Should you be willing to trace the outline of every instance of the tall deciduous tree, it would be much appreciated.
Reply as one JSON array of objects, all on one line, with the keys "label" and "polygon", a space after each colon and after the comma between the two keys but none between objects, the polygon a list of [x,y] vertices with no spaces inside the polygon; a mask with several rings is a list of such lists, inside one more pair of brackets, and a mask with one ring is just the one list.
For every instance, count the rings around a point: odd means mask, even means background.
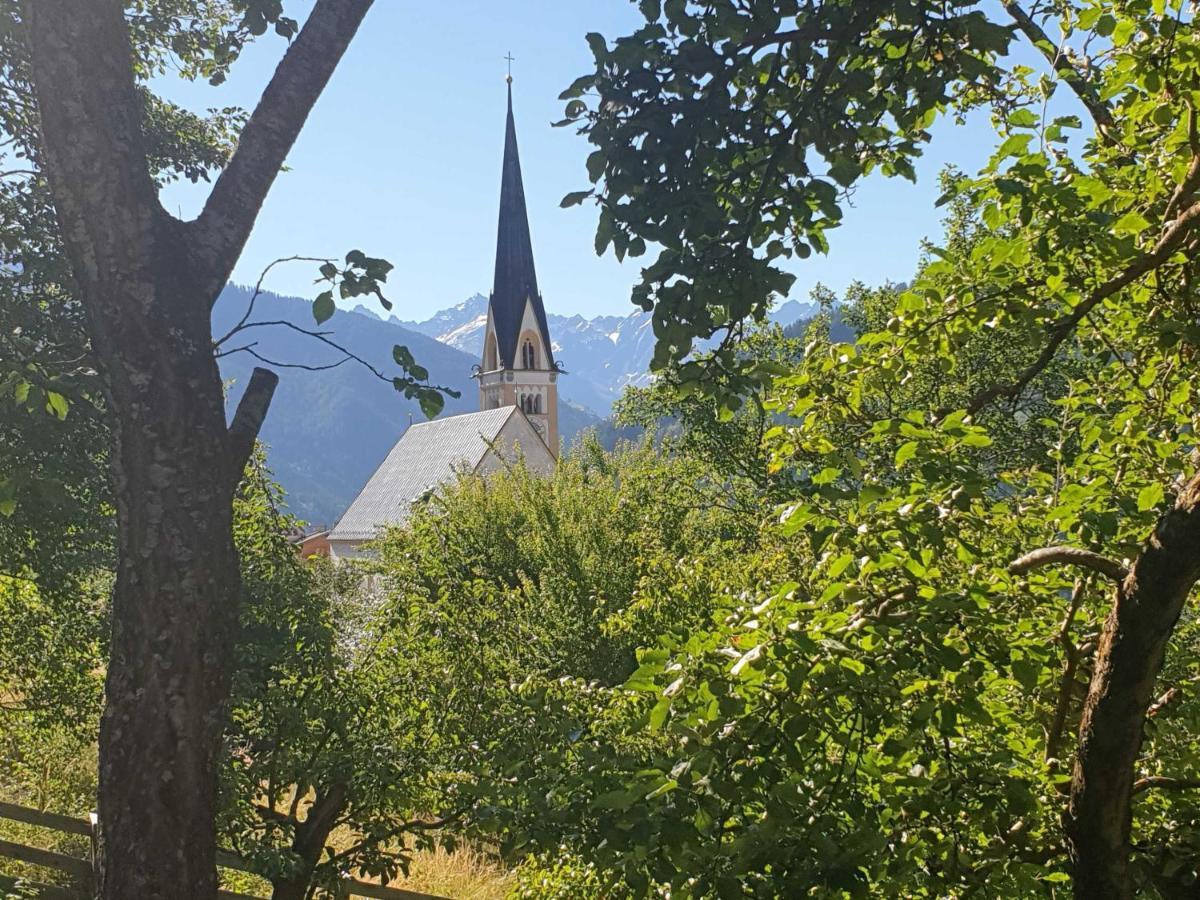
[{"label": "tall deciduous tree", "polygon": [[[103,831],[100,893],[106,897],[213,897],[215,889],[216,758],[229,688],[229,667],[238,618],[239,577],[230,521],[233,495],[270,401],[276,376],[257,369],[228,427],[222,389],[212,347],[210,312],[250,232],[257,213],[303,123],[370,6],[370,0],[319,0],[278,67],[197,220],[182,223],[162,209],[151,170],[158,148],[146,140],[147,105],[138,84],[132,37],[188,12],[167,4],[138,4],[128,19],[121,0],[38,0],[20,4],[19,15],[40,135],[35,162],[47,179],[77,294],[86,311],[92,350],[101,372],[116,444],[112,465],[119,534],[117,581],[113,598],[113,630],[102,727],[99,807]],[[294,28],[271,4],[243,3],[224,10],[243,12],[251,33],[262,33],[271,17],[286,33]],[[214,54],[235,52],[227,41]]]},{"label": "tall deciduous tree", "polygon": [[[588,163],[595,190],[569,195],[564,204],[596,196],[600,209],[597,249],[635,255],[660,247],[634,297],[654,312],[658,365],[686,357],[693,337],[735,328],[746,315],[764,315],[771,294],[791,283],[779,264],[829,248],[829,232],[843,218],[844,192],[873,170],[913,178],[913,164],[939,116],[984,108],[997,126],[997,151],[979,177],[954,189],[981,210],[988,238],[968,252],[948,246],[916,290],[903,293],[886,328],[864,338],[864,350],[820,361],[849,387],[821,395],[806,374],[782,392],[789,412],[805,419],[779,446],[786,454],[806,448],[825,458],[831,480],[864,463],[842,443],[846,434],[874,435],[901,427],[920,432],[895,463],[899,467],[933,435],[977,426],[967,417],[1029,395],[1052,362],[1077,353],[1109,362],[1104,391],[1075,381],[1062,415],[1072,424],[1089,403],[1102,423],[1135,407],[1134,395],[1160,384],[1164,395],[1154,409],[1138,408],[1154,425],[1162,462],[1158,482],[1138,484],[1136,453],[1104,475],[1109,506],[1123,512],[1099,532],[1066,515],[1062,532],[1104,558],[1058,547],[1021,560],[1015,572],[1047,565],[1079,565],[1113,582],[1111,609],[1100,636],[1079,727],[1064,828],[1078,897],[1128,897],[1134,788],[1147,714],[1172,633],[1200,572],[1200,478],[1191,461],[1193,425],[1178,408],[1189,387],[1176,380],[1194,361],[1195,255],[1200,224],[1199,52],[1193,7],[1180,1],[1055,3],[785,2],[642,0],[645,26],[612,44],[591,35],[597,68],[566,92],[568,122],[577,121],[597,148]],[[945,378],[956,378],[953,355],[986,328],[1012,343],[1011,370],[946,408],[918,408],[878,423],[879,432],[854,430],[871,416],[862,399],[940,358]],[[1097,484],[1096,456],[1079,455],[1058,474],[1086,493]],[[1137,441],[1101,429],[1095,442],[1118,456]],[[983,473],[965,451],[961,485]],[[741,369],[731,341],[720,364]],[[896,529],[920,542],[910,519]],[[1057,510],[1057,488],[1042,500]],[[1141,527],[1139,547],[1125,529]]]}]

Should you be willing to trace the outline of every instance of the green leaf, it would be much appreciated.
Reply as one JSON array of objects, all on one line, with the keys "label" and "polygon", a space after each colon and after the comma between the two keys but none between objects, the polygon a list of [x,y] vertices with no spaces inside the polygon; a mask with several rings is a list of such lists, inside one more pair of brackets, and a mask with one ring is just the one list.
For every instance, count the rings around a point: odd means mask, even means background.
[{"label": "green leaf", "polygon": [[819,485],[828,484],[834,482],[842,473],[841,469],[833,467],[826,467],[816,474],[812,476],[812,483]]},{"label": "green leaf", "polygon": [[1118,219],[1113,226],[1113,233],[1119,237],[1141,233],[1150,226],[1150,222],[1137,211],[1130,211]]},{"label": "green leaf", "polygon": [[602,209],[597,228],[594,245],[597,256],[602,256],[609,245],[612,241],[613,235],[613,222],[611,214],[606,210]]},{"label": "green leaf", "polygon": [[908,441],[900,446],[895,455],[894,464],[897,469],[902,468],[906,462],[912,459],[915,455],[919,446],[918,442],[914,441]]},{"label": "green leaf", "polygon": [[427,390],[422,392],[419,401],[423,413],[426,417],[431,419],[435,417],[443,410],[445,401],[443,395],[439,392],[435,390]]},{"label": "green leaf", "polygon": [[1014,127],[1035,127],[1038,123],[1038,119],[1034,112],[1027,108],[1020,108],[1012,112],[1008,117],[1008,124]]},{"label": "green leaf", "polygon": [[1000,146],[996,153],[997,158],[1002,159],[1011,156],[1019,156],[1024,154],[1027,150],[1028,146],[1032,139],[1033,135],[1029,134],[1015,134],[1009,136]]},{"label": "green leaf", "polygon": [[1148,511],[1157,507],[1161,504],[1164,498],[1164,490],[1161,484],[1155,483],[1147,486],[1140,491],[1137,498],[1138,511],[1143,512]]},{"label": "green leaf", "polygon": [[621,789],[602,793],[595,798],[592,805],[597,809],[606,810],[625,809],[641,798],[641,792],[636,790]]},{"label": "green leaf", "polygon": [[586,199],[593,194],[591,190],[584,190],[569,193],[564,197],[560,203],[560,208],[567,208],[581,204]]},{"label": "green leaf", "polygon": [[331,290],[326,290],[317,296],[313,304],[313,315],[315,320],[318,325],[323,323],[332,317],[336,309],[336,307]]},{"label": "green leaf", "polygon": [[993,442],[992,438],[985,434],[977,432],[973,432],[963,437],[962,443],[966,446],[982,448],[991,446]]},{"label": "green leaf", "polygon": [[405,345],[394,345],[393,350],[393,358],[395,362],[407,371],[414,365],[415,360],[410,350]]},{"label": "green leaf", "polygon": [[649,728],[653,731],[659,730],[665,722],[671,707],[671,699],[668,697],[663,697],[656,702],[649,715],[648,724]]},{"label": "green leaf", "polygon": [[862,167],[858,162],[843,157],[829,167],[829,176],[844,187],[849,187],[862,173]]},{"label": "green leaf", "polygon": [[607,44],[604,38],[601,34],[594,32],[586,33],[585,39],[594,56],[597,61],[603,60],[607,55]]},{"label": "green leaf", "polygon": [[834,559],[829,565],[826,575],[830,579],[837,579],[849,566],[853,562],[854,558],[852,553],[847,552]]},{"label": "green leaf", "polygon": [[839,665],[857,675],[861,676],[866,672],[866,668],[865,664],[855,658],[843,656],[839,660]]},{"label": "green leaf", "polygon": [[1042,666],[1034,660],[1023,658],[1012,661],[1012,672],[1014,677],[1026,690],[1031,692],[1036,689],[1042,670]]},{"label": "green leaf", "polygon": [[46,391],[46,402],[47,410],[53,413],[57,418],[61,420],[66,418],[69,407],[68,402],[64,396],[58,393],[51,391]]}]

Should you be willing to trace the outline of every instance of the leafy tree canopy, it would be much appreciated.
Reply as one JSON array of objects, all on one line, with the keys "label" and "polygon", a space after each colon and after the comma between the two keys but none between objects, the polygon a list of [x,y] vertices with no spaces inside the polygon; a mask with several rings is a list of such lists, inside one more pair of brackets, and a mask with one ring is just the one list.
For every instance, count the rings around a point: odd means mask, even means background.
[{"label": "leafy tree canopy", "polygon": [[[592,37],[597,68],[566,92],[567,114],[597,147],[588,163],[600,212],[597,246],[636,256],[658,245],[636,297],[655,314],[659,366],[686,387],[709,371],[753,377],[764,369],[728,339],[712,360],[685,360],[693,341],[765,312],[772,293],[789,285],[781,264],[825,247],[855,181],[873,169],[907,177],[936,117],[986,108],[997,130],[996,150],[983,172],[945,180],[952,228],[905,289],[860,293],[845,314],[859,332],[852,343],[818,337],[791,372],[770,382],[766,407],[781,419],[765,436],[773,470],[801,473],[773,528],[803,564],[733,583],[719,625],[646,651],[625,689],[589,695],[631,722],[560,765],[570,790],[535,808],[631,884],[722,896],[833,893],[1040,893],[1072,878],[1077,896],[1127,896],[1135,889],[1174,893],[1197,879],[1194,799],[1179,789],[1193,785],[1191,674],[1192,617],[1176,624],[1198,573],[1193,387],[1196,224],[1200,219],[1196,91],[1200,52],[1189,10],[1179,3],[1000,4],[646,2],[644,27],[612,43]],[[659,741],[630,742],[640,727]]]}]

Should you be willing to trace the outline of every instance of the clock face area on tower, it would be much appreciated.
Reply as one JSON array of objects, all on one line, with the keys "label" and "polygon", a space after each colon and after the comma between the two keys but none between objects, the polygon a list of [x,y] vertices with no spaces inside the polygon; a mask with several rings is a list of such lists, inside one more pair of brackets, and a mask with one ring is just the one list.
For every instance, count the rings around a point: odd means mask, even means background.
[{"label": "clock face area on tower", "polygon": [[508,80],[508,96],[494,280],[489,305],[478,378],[481,410],[515,405],[526,416],[555,456],[559,447],[557,378],[560,373],[555,361],[543,301],[538,288],[513,113],[511,74]]}]

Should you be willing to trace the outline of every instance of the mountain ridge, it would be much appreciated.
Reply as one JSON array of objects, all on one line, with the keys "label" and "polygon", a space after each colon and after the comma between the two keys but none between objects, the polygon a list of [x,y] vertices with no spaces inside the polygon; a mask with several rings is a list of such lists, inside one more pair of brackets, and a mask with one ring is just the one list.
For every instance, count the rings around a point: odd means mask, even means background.
[{"label": "mountain ridge", "polygon": [[[393,345],[407,346],[418,363],[428,369],[430,382],[458,390],[459,398],[447,397],[444,416],[478,410],[478,390],[472,374],[480,356],[488,299],[479,293],[418,323],[382,316],[366,306],[338,310],[320,331],[361,359],[379,368],[377,375],[298,329],[315,331],[311,301],[264,292],[255,301],[255,321],[284,321],[294,326],[254,328],[253,351],[280,370],[281,378],[262,433],[269,465],[287,494],[290,509],[311,524],[332,526],[411,422],[424,419],[416,400],[407,400],[391,386]],[[649,364],[654,341],[650,315],[638,310],[626,316],[548,315],[555,352],[568,372],[559,382],[559,422],[563,443],[569,446],[581,430],[601,424],[626,386],[650,383]],[[230,284],[222,294],[213,312],[213,332],[223,335],[237,323],[253,295],[250,288]],[[263,363],[248,353],[234,353],[220,358],[221,375],[230,385],[230,410],[255,366]],[[816,307],[790,300],[772,313],[771,320],[784,323],[804,318]]]},{"label": "mountain ridge", "polygon": [[[636,310],[625,316],[608,314],[587,318],[578,313],[568,316],[548,312],[553,353],[569,374],[559,384],[559,395],[601,417],[609,416],[613,404],[628,386],[646,386],[651,380],[649,365],[655,341],[650,313]],[[402,320],[393,315],[387,320],[465,352],[478,354],[487,320],[487,298],[478,292],[461,303],[441,310],[421,321]],[[814,303],[788,300],[772,311],[768,318],[770,322],[786,325],[815,314],[818,308]]]},{"label": "mountain ridge", "polygon": [[[429,381],[459,391],[459,398],[447,397],[443,417],[478,410],[478,388],[471,374],[478,357],[376,316],[341,308],[320,328],[330,339],[378,369],[382,378],[353,361],[338,362],[342,355],[329,346],[288,326],[258,327],[244,343],[254,342],[253,350],[272,365],[243,352],[220,357],[221,376],[230,386],[226,403],[232,412],[255,366],[266,365],[278,371],[281,377],[261,433],[269,466],[286,493],[289,510],[314,525],[330,526],[337,520],[411,422],[425,420],[416,400],[408,400],[387,381],[399,372],[392,360],[393,345],[406,345],[418,363],[429,370]],[[255,321],[282,321],[313,332],[312,301],[263,292],[255,301]],[[250,300],[251,289],[230,284],[218,300],[213,313],[213,333],[224,334],[237,323]],[[561,437],[568,446],[580,431],[600,422],[597,416],[560,400],[559,415]]]}]

